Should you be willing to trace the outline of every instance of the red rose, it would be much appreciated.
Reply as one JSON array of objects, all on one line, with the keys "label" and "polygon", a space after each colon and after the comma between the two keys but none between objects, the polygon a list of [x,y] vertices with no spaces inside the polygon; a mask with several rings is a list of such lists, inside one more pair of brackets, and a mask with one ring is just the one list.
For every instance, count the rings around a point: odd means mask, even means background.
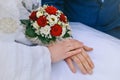
[{"label": "red rose", "polygon": [[33,11],[29,17],[29,19],[33,20],[33,21],[37,20],[37,19],[36,15],[37,11]]},{"label": "red rose", "polygon": [[45,27],[43,26],[47,25],[47,20],[45,16],[40,16],[37,20],[37,22],[40,27]]},{"label": "red rose", "polygon": [[58,9],[53,6],[49,6],[45,9],[47,13],[51,15],[52,14],[54,14],[55,15],[57,11],[57,10]]},{"label": "red rose", "polygon": [[64,22],[65,24],[67,21],[66,16],[63,14],[60,15],[60,20]]},{"label": "red rose", "polygon": [[62,33],[62,27],[60,25],[56,24],[55,25],[51,27],[51,31],[50,32],[52,36],[60,36]]}]

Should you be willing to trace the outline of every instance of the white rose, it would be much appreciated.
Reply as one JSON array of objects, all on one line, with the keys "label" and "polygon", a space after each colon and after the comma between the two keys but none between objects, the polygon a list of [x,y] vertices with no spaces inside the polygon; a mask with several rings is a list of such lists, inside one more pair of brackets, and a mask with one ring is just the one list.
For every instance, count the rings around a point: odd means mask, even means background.
[{"label": "white rose", "polygon": [[57,17],[54,15],[49,15],[47,18],[49,22],[50,26],[51,26],[57,23],[58,21],[58,17]]},{"label": "white rose", "polygon": [[45,37],[48,37],[50,33],[50,28],[51,30],[50,26],[46,25],[45,27],[41,27],[40,30],[40,34],[43,35],[43,33]]},{"label": "white rose", "polygon": [[43,15],[43,10],[42,12],[41,10],[36,13],[37,18],[38,18]]},{"label": "white rose", "polygon": [[40,27],[37,23],[36,20],[33,24],[33,27],[38,30]]},{"label": "white rose", "polygon": [[43,7],[44,9],[48,7],[48,5],[43,5]]},{"label": "white rose", "polygon": [[34,32],[39,35],[40,35],[40,33],[39,29]]},{"label": "white rose", "polygon": [[65,35],[66,31],[66,27],[62,27],[62,32],[61,37],[63,37]]},{"label": "white rose", "polygon": [[63,13],[59,10],[57,10],[57,13],[59,14]]},{"label": "white rose", "polygon": [[68,22],[67,24],[65,24],[67,28],[67,29],[71,30],[71,28]]},{"label": "white rose", "polygon": [[59,10],[57,10],[57,17],[61,17],[59,16],[63,13]]},{"label": "white rose", "polygon": [[59,23],[57,24],[62,25],[62,22],[60,21],[57,22]]},{"label": "white rose", "polygon": [[64,23],[62,22],[61,24],[62,26],[68,28],[66,29],[70,29],[69,26],[69,24],[68,23]]}]

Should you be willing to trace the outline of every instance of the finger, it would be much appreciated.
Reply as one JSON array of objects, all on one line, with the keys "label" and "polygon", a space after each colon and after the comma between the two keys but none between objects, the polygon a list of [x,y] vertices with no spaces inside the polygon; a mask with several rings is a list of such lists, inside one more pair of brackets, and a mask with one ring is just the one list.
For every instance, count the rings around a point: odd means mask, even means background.
[{"label": "finger", "polygon": [[81,52],[81,48],[74,50],[67,52],[66,51],[65,57],[67,58],[76,54],[79,54]]},{"label": "finger", "polygon": [[89,56],[84,49],[80,49],[82,50],[81,53],[87,61],[91,68],[93,69],[94,68],[94,64],[90,57]]},{"label": "finger", "polygon": [[67,51],[74,50],[80,48],[84,47],[83,46],[83,43],[77,42],[79,41],[73,40],[75,41],[70,41],[67,43],[65,44],[67,44],[66,48],[67,46]]},{"label": "finger", "polygon": [[94,49],[90,47],[84,45],[83,47],[85,50],[86,51],[92,51]]},{"label": "finger", "polygon": [[92,74],[92,69],[85,58],[80,54],[77,55],[77,56],[80,60],[82,64],[86,70],[88,74]]},{"label": "finger", "polygon": [[79,59],[80,58],[78,58],[75,56],[72,57],[73,60],[78,66],[80,70],[83,74],[87,74],[87,71],[86,70]]},{"label": "finger", "polygon": [[73,73],[76,73],[76,70],[73,64],[71,59],[69,58],[65,59],[65,60],[68,66]]}]

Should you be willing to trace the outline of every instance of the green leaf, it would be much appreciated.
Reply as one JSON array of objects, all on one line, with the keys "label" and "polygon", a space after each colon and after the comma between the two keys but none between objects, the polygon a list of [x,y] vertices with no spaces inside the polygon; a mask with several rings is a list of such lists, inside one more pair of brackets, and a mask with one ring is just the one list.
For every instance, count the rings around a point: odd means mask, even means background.
[{"label": "green leaf", "polygon": [[64,36],[63,37],[63,38],[72,37],[68,32],[71,30],[67,30]]},{"label": "green leaf", "polygon": [[25,20],[20,20],[21,23],[27,26],[29,26],[31,22],[30,22],[29,18],[28,20],[26,19],[27,20],[23,19]]},{"label": "green leaf", "polygon": [[38,37],[41,41],[42,43],[47,44],[49,43],[49,39],[41,36],[40,34]]},{"label": "green leaf", "polygon": [[50,39],[50,38],[43,37],[40,35],[38,36],[39,40],[42,40],[40,41],[44,44],[50,44],[50,43],[55,41],[57,39],[54,37]]},{"label": "green leaf", "polygon": [[63,37],[64,38],[70,37],[70,34],[66,33]]},{"label": "green leaf", "polygon": [[25,33],[28,37],[32,37],[33,38],[37,36],[37,34],[36,34],[34,29],[30,28],[27,28],[25,32]]}]

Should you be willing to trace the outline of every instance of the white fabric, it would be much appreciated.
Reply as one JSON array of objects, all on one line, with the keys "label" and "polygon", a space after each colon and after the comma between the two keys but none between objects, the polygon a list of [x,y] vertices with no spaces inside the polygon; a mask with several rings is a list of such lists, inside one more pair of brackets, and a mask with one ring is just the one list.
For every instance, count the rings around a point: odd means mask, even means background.
[{"label": "white fabric", "polygon": [[[41,0],[22,0],[17,0],[18,4],[17,6],[18,6],[20,13],[20,19],[28,19],[28,15],[30,15],[30,12],[27,11],[28,8],[31,12],[32,10],[32,6],[33,2],[34,4],[38,2],[39,1],[39,7],[41,4]],[[23,1],[25,3],[26,7],[27,8],[23,7],[23,4],[21,2]]]},{"label": "white fabric", "polygon": [[9,38],[9,41],[13,41],[14,39],[15,38],[11,38],[9,37],[15,36],[15,35],[17,31],[16,31],[18,27],[17,24],[18,26],[19,20],[18,22],[19,16],[19,11],[16,4],[18,4],[14,1],[16,0],[9,0],[11,1],[5,0],[0,0],[0,40],[4,41],[8,41]]},{"label": "white fabric", "polygon": [[[21,27],[19,24],[19,18],[20,16],[18,6],[19,8],[19,0],[18,1],[18,2],[15,0],[0,0],[0,22],[1,20],[0,25],[0,80],[50,80],[51,64],[51,59],[50,54],[48,48],[41,46],[34,46],[32,47],[17,43],[14,42],[16,36],[22,36],[20,37],[24,38],[23,34],[19,34],[22,28]],[[24,41],[27,41],[25,38]],[[13,27],[17,26],[16,27],[16,28]],[[13,22],[12,24],[10,23]],[[6,28],[5,30],[3,29]]]},{"label": "white fabric", "polygon": [[50,80],[50,74],[51,64],[49,52],[47,48],[45,47],[35,46],[37,47],[30,47],[20,44],[19,44],[12,42],[1,42],[0,40],[0,46],[1,44],[0,49],[0,80]]},{"label": "white fabric", "polygon": [[87,45],[93,47],[94,49],[93,51],[88,53],[94,62],[95,66],[95,68],[92,75],[85,75],[81,74],[81,73],[78,69],[76,74],[73,74],[69,69],[65,62],[63,61],[59,63],[53,65],[52,68],[52,80],[120,80],[120,75],[119,77],[120,71],[120,61],[119,63],[120,59],[120,40],[117,39],[104,33],[98,31],[91,28],[80,23],[71,23],[71,26],[73,30],[73,36],[74,38],[79,40],[83,42]]},{"label": "white fabric", "polygon": [[[14,19],[18,20],[19,18],[19,11],[17,7],[17,2],[14,0],[9,0],[11,1],[5,0],[0,0],[0,11],[1,9],[0,14],[0,18],[3,17],[12,17]],[[14,5],[13,6],[13,4],[14,4]]]}]

